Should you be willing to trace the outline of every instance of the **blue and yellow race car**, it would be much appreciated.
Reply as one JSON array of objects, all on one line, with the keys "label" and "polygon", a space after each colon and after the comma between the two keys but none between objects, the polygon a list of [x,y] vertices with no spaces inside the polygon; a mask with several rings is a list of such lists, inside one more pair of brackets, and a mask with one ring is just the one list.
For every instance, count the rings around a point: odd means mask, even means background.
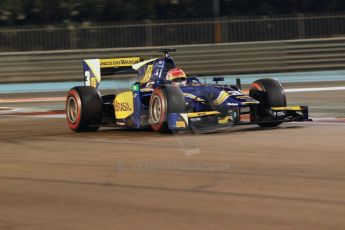
[{"label": "blue and yellow race car", "polygon": [[[277,80],[266,78],[257,80],[250,85],[249,94],[245,94],[240,90],[241,86],[238,81],[236,85],[220,84],[224,79],[220,77],[214,77],[215,84],[202,83],[197,77],[188,77],[182,69],[177,68],[170,54],[175,49],[162,49],[164,56],[143,61],[140,57],[132,57],[101,59],[89,59],[83,61],[85,85],[72,88],[68,93],[66,101],[66,115],[69,127],[75,131],[95,131],[104,126],[118,126],[139,129],[151,128],[155,131],[164,133],[182,130],[203,131],[210,131],[219,129],[230,128],[236,125],[243,125],[256,124],[262,127],[272,127],[277,126],[284,122],[308,120],[308,106],[287,106],[286,96],[281,85]],[[101,80],[101,76],[117,74],[131,72],[137,74],[137,80],[132,85],[130,89],[117,94],[101,95],[98,87]]]}]

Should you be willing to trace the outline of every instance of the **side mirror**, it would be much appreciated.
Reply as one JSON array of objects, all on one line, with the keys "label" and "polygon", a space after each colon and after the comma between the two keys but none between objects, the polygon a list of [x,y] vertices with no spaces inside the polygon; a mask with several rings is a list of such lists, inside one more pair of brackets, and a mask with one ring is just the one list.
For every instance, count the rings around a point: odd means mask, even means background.
[{"label": "side mirror", "polygon": [[224,77],[216,76],[218,77],[213,77],[213,81],[216,82],[217,85],[219,81],[224,81]]}]

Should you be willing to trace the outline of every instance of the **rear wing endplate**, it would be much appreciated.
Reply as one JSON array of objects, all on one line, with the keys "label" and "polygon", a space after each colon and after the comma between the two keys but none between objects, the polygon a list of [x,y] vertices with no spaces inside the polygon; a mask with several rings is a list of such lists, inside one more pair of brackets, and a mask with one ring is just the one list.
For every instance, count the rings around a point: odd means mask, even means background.
[{"label": "rear wing endplate", "polygon": [[124,57],[122,58],[118,58],[96,59],[89,59],[83,60],[84,82],[85,86],[91,86],[98,89],[98,86],[101,81],[101,76],[110,75],[120,74],[133,73],[137,72],[131,67],[135,64],[139,63],[142,59],[139,57]]}]

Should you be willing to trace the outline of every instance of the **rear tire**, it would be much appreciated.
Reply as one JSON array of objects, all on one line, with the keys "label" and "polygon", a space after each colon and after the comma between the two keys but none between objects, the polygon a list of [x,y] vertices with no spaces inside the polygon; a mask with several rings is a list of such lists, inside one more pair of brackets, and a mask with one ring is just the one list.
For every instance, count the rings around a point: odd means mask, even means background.
[{"label": "rear tire", "polygon": [[101,97],[99,93],[95,88],[87,86],[79,86],[73,88],[68,92],[66,102],[66,116],[69,127],[74,131],[79,132],[92,131],[96,131],[100,128],[96,125],[100,124],[102,117],[102,101]]},{"label": "rear tire", "polygon": [[273,127],[277,126],[281,124],[281,122],[268,122],[273,119],[272,115],[268,112],[271,107],[284,107],[287,105],[285,93],[280,83],[274,79],[266,78],[264,79],[260,79],[253,82],[250,88],[249,96],[259,101],[260,102],[258,110],[258,116],[260,116],[260,120],[266,122],[257,124],[262,127]]},{"label": "rear tire", "polygon": [[155,89],[151,96],[150,100],[149,109],[149,118],[151,126],[154,131],[163,133],[167,133],[171,132],[168,125],[167,118],[168,113],[184,113],[186,108],[185,107],[185,102],[183,94],[181,90],[177,87],[169,85],[165,85]]}]

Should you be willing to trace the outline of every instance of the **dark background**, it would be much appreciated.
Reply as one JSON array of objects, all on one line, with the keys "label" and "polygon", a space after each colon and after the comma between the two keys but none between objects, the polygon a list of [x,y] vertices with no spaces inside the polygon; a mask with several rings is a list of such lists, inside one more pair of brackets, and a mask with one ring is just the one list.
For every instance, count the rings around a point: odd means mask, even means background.
[{"label": "dark background", "polygon": [[[213,11],[213,4],[215,0],[112,0],[0,0],[0,25],[4,26],[21,25],[67,24],[78,22],[89,22],[93,23],[100,22],[129,21],[151,19],[157,20],[162,19],[176,19],[199,18],[213,17],[215,14]],[[219,16],[230,16],[271,15],[276,15],[296,13],[339,12],[345,9],[345,0],[267,0],[263,1],[253,0],[219,0]]]}]

